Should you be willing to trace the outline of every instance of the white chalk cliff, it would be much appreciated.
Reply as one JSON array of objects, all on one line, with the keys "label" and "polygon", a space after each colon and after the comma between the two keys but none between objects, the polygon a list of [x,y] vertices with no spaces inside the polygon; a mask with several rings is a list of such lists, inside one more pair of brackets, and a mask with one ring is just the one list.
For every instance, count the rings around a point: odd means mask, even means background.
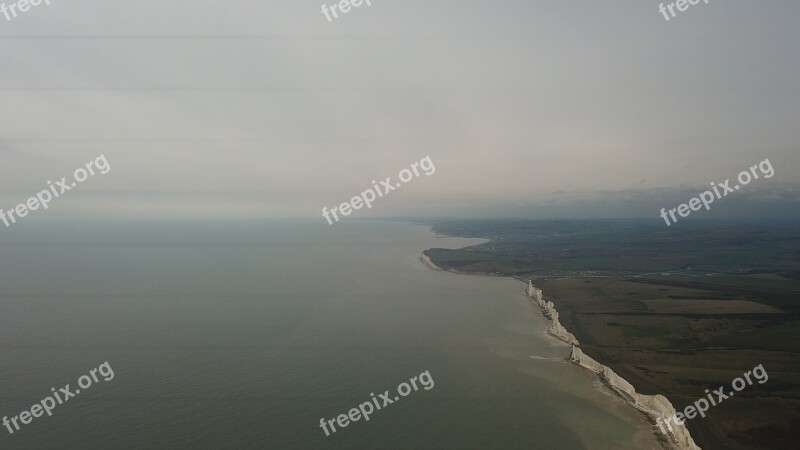
[{"label": "white chalk cliff", "polygon": [[559,316],[553,302],[543,300],[542,290],[534,286],[530,280],[526,292],[538,305],[542,310],[544,316],[549,319],[550,323],[548,326],[547,331],[554,336],[568,343],[576,345],[579,344],[578,340],[561,325],[559,321]]},{"label": "white chalk cliff", "polygon": [[442,270],[442,269],[435,265],[432,261],[430,257],[428,256],[423,252],[422,254],[421,261],[432,270]]},{"label": "white chalk cliff", "polygon": [[[549,318],[551,322],[548,331],[555,336],[573,345],[569,359],[581,366],[598,374],[603,381],[635,408],[643,412],[655,423],[659,417],[663,420],[674,417],[676,411],[668,399],[662,395],[645,395],[637,393],[632,385],[609,368],[584,354],[578,346],[578,340],[558,322],[558,314],[552,302],[544,301],[542,294],[542,290],[535,287],[530,280],[526,293],[537,302],[542,309],[545,316]],[[655,428],[665,435],[670,448],[685,450],[700,450],[691,437],[689,431],[683,424],[677,425],[674,421],[670,421],[671,430],[665,425]]]}]

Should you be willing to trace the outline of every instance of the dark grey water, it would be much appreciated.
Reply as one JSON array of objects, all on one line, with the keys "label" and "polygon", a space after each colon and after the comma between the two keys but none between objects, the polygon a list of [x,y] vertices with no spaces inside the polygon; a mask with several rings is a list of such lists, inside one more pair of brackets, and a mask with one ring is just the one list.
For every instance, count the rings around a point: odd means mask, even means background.
[{"label": "dark grey water", "polygon": [[[100,382],[11,435],[0,427],[0,448],[561,448],[637,448],[634,438],[642,419],[603,389],[589,373],[562,361],[568,348],[544,334],[544,318],[526,301],[521,283],[508,279],[456,275],[428,270],[417,259],[421,251],[432,246],[458,247],[474,241],[453,238],[437,239],[422,226],[388,222],[342,222],[330,227],[323,221],[271,222],[30,222],[5,229],[0,237],[0,414],[12,417],[69,382],[74,389],[78,378],[107,360],[114,371],[114,380]],[[428,369],[436,385],[432,389],[418,391],[327,438],[320,428],[319,418],[332,419],[354,407]]]}]

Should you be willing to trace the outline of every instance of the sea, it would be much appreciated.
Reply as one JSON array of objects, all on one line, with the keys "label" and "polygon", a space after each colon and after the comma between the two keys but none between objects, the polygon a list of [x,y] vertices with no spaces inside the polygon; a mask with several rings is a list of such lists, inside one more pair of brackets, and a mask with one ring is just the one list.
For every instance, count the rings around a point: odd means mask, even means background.
[{"label": "sea", "polygon": [[[657,448],[647,421],[606,388],[595,375],[566,361],[570,347],[545,333],[547,321],[525,295],[522,281],[503,277],[465,275],[431,270],[419,261],[422,251],[431,247],[462,248],[484,240],[436,236],[427,225],[412,222],[346,220],[330,225],[325,220],[23,220],[0,233],[0,416],[14,418],[67,385],[81,392],[25,424],[0,426],[0,449],[620,449]],[[399,385],[427,371],[434,387],[418,389],[382,408],[327,435],[319,421],[335,419],[388,390],[392,399]],[[81,390],[78,379],[106,362],[115,375]]]}]

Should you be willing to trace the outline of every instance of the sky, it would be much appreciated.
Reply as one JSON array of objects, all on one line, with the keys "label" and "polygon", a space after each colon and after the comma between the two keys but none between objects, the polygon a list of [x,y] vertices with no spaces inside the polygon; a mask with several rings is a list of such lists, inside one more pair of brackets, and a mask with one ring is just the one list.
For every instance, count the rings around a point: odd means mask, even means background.
[{"label": "sky", "polygon": [[776,172],[771,179],[760,179],[719,201],[703,217],[800,217],[800,2],[703,1],[667,21],[659,11],[660,1],[372,0],[329,22],[321,12],[323,2],[303,0],[78,0],[51,0],[8,21],[0,14],[0,205],[6,211],[103,154],[112,170],[90,178],[25,218],[242,218],[321,217],[321,208],[335,206],[429,155],[436,173],[417,178],[349,217],[373,217],[648,217],[657,219],[660,208],[670,208],[768,158]]}]

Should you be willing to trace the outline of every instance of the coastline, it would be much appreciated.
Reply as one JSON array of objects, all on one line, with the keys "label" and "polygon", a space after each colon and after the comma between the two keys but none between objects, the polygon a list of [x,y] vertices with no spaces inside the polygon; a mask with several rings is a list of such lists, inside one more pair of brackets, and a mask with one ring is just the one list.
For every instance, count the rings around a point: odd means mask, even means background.
[{"label": "coastline", "polygon": [[429,268],[435,271],[442,271],[444,270],[434,264],[429,256],[428,256],[423,252],[421,257],[420,260]]},{"label": "coastline", "polygon": [[550,323],[547,329],[548,333],[557,338],[567,343],[572,345],[574,350],[575,345],[579,345],[577,338],[563,327],[560,322],[558,313],[552,301],[546,301],[543,299],[542,290],[536,287],[529,280],[528,285],[525,291],[530,298],[536,301],[537,305],[541,308],[543,315],[548,319]]},{"label": "coastline", "polygon": [[[580,349],[578,339],[560,323],[558,312],[552,301],[546,301],[541,290],[528,279],[525,294],[540,307],[543,316],[548,319],[547,333],[553,337],[571,345],[571,353],[566,359],[575,364],[598,375],[599,379],[627,404],[643,414],[648,420],[650,427],[645,431],[655,436],[658,441],[664,448],[682,450],[700,450],[691,437],[685,425],[673,426],[673,430],[663,433],[655,424],[658,417],[672,417],[676,411],[667,398],[662,395],[646,395],[637,393],[632,385],[609,368],[586,355]],[[422,252],[421,260],[429,269],[471,275],[475,274],[443,269],[437,266],[426,253]],[[526,281],[516,277],[511,277],[525,283]],[[488,273],[484,275],[498,276]]]},{"label": "coastline", "polygon": [[[549,319],[548,333],[557,338],[571,345],[571,351],[568,359],[578,365],[597,374],[601,380],[630,405],[645,414],[654,426],[659,417],[673,417],[676,413],[675,408],[667,398],[660,394],[648,395],[638,393],[632,385],[609,368],[583,353],[579,347],[578,340],[560,324],[557,311],[552,302],[544,300],[542,290],[538,288],[529,280],[525,293],[540,306],[544,315]],[[687,428],[683,424],[679,425],[673,424],[673,428],[661,433],[655,432],[658,438],[665,437],[669,448],[683,450],[701,450],[693,440]]]}]

